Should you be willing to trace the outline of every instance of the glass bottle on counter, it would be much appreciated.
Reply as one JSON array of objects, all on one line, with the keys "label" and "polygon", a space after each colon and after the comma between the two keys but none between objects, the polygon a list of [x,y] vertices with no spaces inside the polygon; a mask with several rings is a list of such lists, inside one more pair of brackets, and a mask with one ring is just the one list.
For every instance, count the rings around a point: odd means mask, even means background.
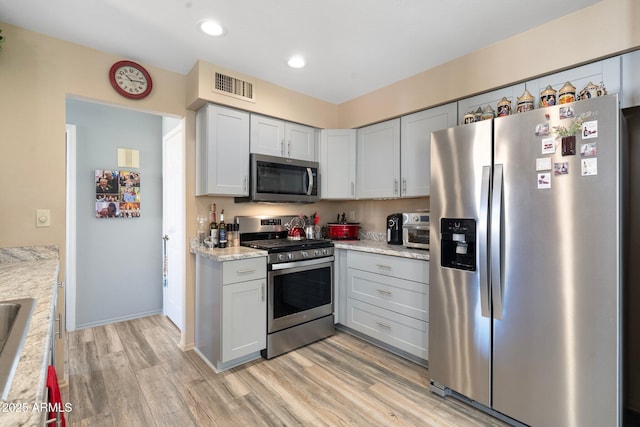
[{"label": "glass bottle on counter", "polygon": [[208,221],[206,217],[204,216],[199,216],[198,219],[198,230],[197,234],[198,238],[198,243],[201,247],[205,246],[205,240],[207,233],[208,225]]},{"label": "glass bottle on counter", "polygon": [[227,246],[228,247],[236,247],[235,236],[233,232],[233,225],[234,224],[230,223],[226,225]]},{"label": "glass bottle on counter", "polygon": [[212,239],[214,248],[215,247],[217,247],[218,243],[218,227],[216,221],[216,204],[211,204],[210,209],[210,221],[209,228],[210,238]]},{"label": "glass bottle on counter", "polygon": [[227,246],[227,236],[226,225],[224,221],[224,209],[222,209],[221,212],[220,217],[220,221],[218,225],[218,247],[221,248],[226,248]]}]

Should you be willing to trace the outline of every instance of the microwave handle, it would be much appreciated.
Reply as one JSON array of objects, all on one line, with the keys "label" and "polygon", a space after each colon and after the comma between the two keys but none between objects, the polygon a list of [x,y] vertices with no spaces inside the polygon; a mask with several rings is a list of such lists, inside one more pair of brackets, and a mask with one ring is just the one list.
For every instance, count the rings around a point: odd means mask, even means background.
[{"label": "microwave handle", "polygon": [[313,169],[308,167],[307,169],[308,179],[308,183],[309,181],[307,192],[306,194],[309,196],[312,194],[312,191],[314,183],[312,170]]}]

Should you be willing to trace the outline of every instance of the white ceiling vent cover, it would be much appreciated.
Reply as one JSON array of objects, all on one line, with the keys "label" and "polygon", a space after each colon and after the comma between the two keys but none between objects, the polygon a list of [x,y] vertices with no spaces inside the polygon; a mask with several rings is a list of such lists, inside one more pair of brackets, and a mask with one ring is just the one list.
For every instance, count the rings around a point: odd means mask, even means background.
[{"label": "white ceiling vent cover", "polygon": [[251,102],[255,102],[255,97],[253,87],[253,83],[232,77],[218,72],[214,72],[214,84],[213,91]]}]

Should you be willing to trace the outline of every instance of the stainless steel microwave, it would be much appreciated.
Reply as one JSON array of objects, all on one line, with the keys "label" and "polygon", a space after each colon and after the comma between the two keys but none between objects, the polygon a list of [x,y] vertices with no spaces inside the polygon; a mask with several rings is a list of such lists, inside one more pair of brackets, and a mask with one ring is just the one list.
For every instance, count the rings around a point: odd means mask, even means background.
[{"label": "stainless steel microwave", "polygon": [[252,153],[250,157],[250,185],[248,198],[236,198],[237,202],[250,201],[254,202],[303,203],[313,203],[319,200],[319,176],[318,172],[319,166],[318,162],[314,162]]}]

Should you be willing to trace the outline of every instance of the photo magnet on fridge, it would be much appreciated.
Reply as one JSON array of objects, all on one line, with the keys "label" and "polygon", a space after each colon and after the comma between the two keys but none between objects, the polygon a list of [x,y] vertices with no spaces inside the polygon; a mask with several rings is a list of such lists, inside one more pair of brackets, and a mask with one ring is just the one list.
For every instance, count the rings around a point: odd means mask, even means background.
[{"label": "photo magnet on fridge", "polygon": [[598,174],[597,167],[597,158],[593,157],[595,158],[585,158],[581,160],[582,169],[581,170],[581,175],[584,176],[589,176],[596,175]]},{"label": "photo magnet on fridge", "polygon": [[584,122],[582,128],[582,139],[586,139],[597,138],[598,134],[598,120],[594,121]]},{"label": "photo magnet on fridge", "polygon": [[591,142],[589,143],[581,144],[580,152],[582,157],[593,157],[597,155],[597,143],[595,142]]},{"label": "photo magnet on fridge", "polygon": [[555,152],[555,142],[554,138],[543,138],[541,141],[541,154],[554,154]]},{"label": "photo magnet on fridge", "polygon": [[554,170],[554,175],[561,175],[568,174],[569,172],[569,163],[567,162],[561,162],[559,163],[554,163],[554,165],[553,172]]},{"label": "photo magnet on fridge", "polygon": [[549,135],[549,123],[544,123],[536,125],[535,131],[535,135],[538,136],[545,136]]},{"label": "photo magnet on fridge", "polygon": [[547,173],[539,173],[537,177],[537,188],[540,189],[550,189],[551,187],[551,175],[548,171]]}]

